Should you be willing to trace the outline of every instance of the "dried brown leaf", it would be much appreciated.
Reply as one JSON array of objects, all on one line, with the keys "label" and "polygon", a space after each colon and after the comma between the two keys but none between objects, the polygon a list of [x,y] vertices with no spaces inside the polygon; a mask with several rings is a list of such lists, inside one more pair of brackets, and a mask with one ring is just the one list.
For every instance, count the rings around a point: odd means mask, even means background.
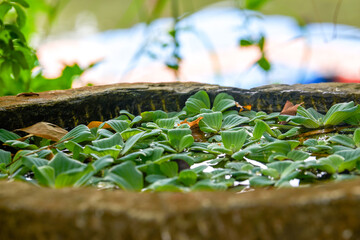
[{"label": "dried brown leaf", "polygon": [[245,110],[251,111],[252,107],[252,105],[243,105],[245,106],[242,105],[237,102],[235,102],[235,106],[239,108],[239,113]]},{"label": "dried brown leaf", "polygon": [[296,104],[295,106],[292,102],[288,101],[287,100],[280,114],[283,115],[290,115],[295,116],[297,112],[297,108],[304,103]]},{"label": "dried brown leaf", "polygon": [[40,122],[25,128],[15,130],[17,131],[21,131],[25,132],[29,134],[32,134],[36,136],[55,141],[59,141],[62,137],[68,133],[66,130],[54,124],[46,122]]},{"label": "dried brown leaf", "polygon": [[202,142],[206,141],[205,135],[204,132],[201,131],[199,127],[199,123],[203,118],[204,117],[200,117],[195,120],[191,122],[188,122],[187,119],[186,119],[179,124],[179,125],[183,124],[187,124],[189,125],[192,132],[192,135],[194,139],[194,141],[198,142]]},{"label": "dried brown leaf", "polygon": [[[90,122],[87,126],[89,129],[93,128],[98,127],[102,124],[104,123],[100,121],[94,121]],[[111,126],[108,124],[106,122],[102,128],[105,129],[111,129]]]}]

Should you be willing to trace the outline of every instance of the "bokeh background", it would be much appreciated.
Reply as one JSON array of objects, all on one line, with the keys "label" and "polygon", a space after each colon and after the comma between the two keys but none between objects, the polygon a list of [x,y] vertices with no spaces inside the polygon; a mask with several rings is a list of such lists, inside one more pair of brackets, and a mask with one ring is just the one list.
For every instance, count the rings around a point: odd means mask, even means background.
[{"label": "bokeh background", "polygon": [[[36,49],[43,72],[49,79],[58,77],[65,66],[77,63],[83,68],[96,63],[73,82],[73,87],[124,82],[143,82],[196,81],[245,88],[249,88],[272,83],[309,83],[333,81],[342,82],[360,82],[360,0],[275,0],[261,1],[167,0],[30,0],[30,5],[27,28],[30,44]],[[263,37],[263,48],[259,43]],[[257,1],[263,3],[256,6]]]}]

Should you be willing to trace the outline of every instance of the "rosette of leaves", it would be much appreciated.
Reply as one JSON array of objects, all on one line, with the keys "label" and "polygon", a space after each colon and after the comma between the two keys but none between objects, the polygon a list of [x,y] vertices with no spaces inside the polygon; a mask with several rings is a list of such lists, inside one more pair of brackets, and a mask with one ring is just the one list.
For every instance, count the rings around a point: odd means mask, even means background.
[{"label": "rosette of leaves", "polygon": [[338,125],[344,122],[348,121],[353,123],[354,122],[358,123],[359,116],[360,112],[360,105],[355,105],[353,101],[346,103],[339,103],[332,106],[324,116],[312,108],[306,109],[300,105],[297,109],[297,113],[296,116],[279,115],[279,120],[282,121],[287,122],[291,124],[297,125],[301,125],[307,128],[318,128],[322,126],[331,126]]},{"label": "rosette of leaves", "polygon": [[188,99],[185,104],[184,110],[189,116],[193,116],[199,114],[202,110],[206,109],[210,109],[215,112],[223,112],[228,109],[235,106],[235,101],[233,97],[226,93],[221,93],[216,96],[214,100],[212,108],[211,109],[210,99],[208,95],[205,91],[201,90],[195,94],[188,98]]}]

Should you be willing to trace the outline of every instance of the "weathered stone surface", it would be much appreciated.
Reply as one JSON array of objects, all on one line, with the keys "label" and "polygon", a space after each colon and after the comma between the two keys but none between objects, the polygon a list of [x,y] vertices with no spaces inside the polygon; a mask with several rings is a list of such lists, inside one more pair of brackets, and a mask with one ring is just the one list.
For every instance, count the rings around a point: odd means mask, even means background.
[{"label": "weathered stone surface", "polygon": [[[132,193],[120,191],[101,191],[89,188],[56,190],[35,187],[25,183],[0,181],[0,239],[142,239],[281,239],[360,239],[360,179],[346,182],[296,189],[260,190],[253,192],[238,194],[227,192],[205,193]],[[14,129],[30,125],[39,121],[48,121],[64,127],[69,127],[94,120],[103,120],[117,116],[120,109],[126,109],[136,114],[140,111],[160,109],[170,111],[179,110],[190,95],[201,89],[207,90],[212,98],[219,92],[227,92],[243,105],[252,104],[255,110],[280,111],[285,101],[304,102],[306,107],[313,107],[323,112],[336,102],[352,101],[360,103],[360,85],[335,83],[304,85],[272,85],[248,90],[190,83],[174,83],[170,84],[124,84],[40,93],[40,97],[0,97],[0,128]]]},{"label": "weathered stone surface", "polygon": [[12,96],[0,97],[0,112],[1,128],[11,130],[29,126],[40,121],[47,121],[63,127],[73,127],[79,124],[86,124],[93,120],[105,120],[118,116],[120,110],[124,109],[136,114],[146,110],[154,110],[177,111],[181,109],[189,96],[200,90],[206,90],[212,99],[220,92],[226,92],[232,95],[241,105],[252,104],[254,110],[263,110],[269,112],[280,111],[287,99],[297,103],[304,102],[305,107],[313,107],[321,112],[327,111],[329,107],[338,102],[353,101],[360,103],[360,85],[356,84],[328,83],[324,84],[294,85],[272,85],[255,88],[249,90],[196,83],[178,83],[156,84],[152,83],[120,84],[104,86],[88,87],[62,91],[41,92],[39,96],[25,97],[18,97]]},{"label": "weathered stone surface", "polygon": [[178,193],[133,193],[118,191],[101,191],[94,189],[65,189],[57,190],[35,187],[26,183],[16,182],[8,183],[0,180],[0,239],[122,239],[126,240],[137,239],[141,240],[152,239],[275,239],[360,239],[360,180],[345,182],[298,189],[260,190],[239,194],[224,192],[202,192],[184,194]]}]

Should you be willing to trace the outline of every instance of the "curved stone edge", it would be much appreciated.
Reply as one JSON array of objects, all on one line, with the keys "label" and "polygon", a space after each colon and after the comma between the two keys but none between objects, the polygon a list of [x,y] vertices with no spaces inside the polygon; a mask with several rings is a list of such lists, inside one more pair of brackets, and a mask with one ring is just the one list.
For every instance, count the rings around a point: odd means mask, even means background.
[{"label": "curved stone edge", "polygon": [[71,128],[79,124],[86,124],[94,120],[102,121],[118,116],[120,110],[124,109],[135,114],[148,110],[180,111],[188,97],[200,90],[206,90],[212,99],[220,92],[226,92],[232,95],[242,105],[252,104],[254,110],[261,110],[269,112],[280,111],[287,100],[297,103],[304,102],[304,107],[312,107],[321,112],[325,112],[335,103],[350,101],[360,102],[360,85],[356,84],[333,83],[300,85],[270,85],[248,90],[222,86],[187,82],[178,82],[174,83],[149,83],[119,84],[103,86],[87,87],[77,89],[43,92],[38,96],[28,97],[18,97],[12,96],[0,97],[0,112],[1,128],[12,130],[28,126],[41,121],[47,121],[63,127]]},{"label": "curved stone edge", "polygon": [[[282,189],[274,191],[258,190],[252,193],[240,194],[227,193],[155,194],[140,194],[117,191],[109,192],[92,189],[69,189],[57,190],[38,188],[24,183],[14,182],[10,183],[0,182],[0,239],[34,238],[39,239],[77,238],[102,239],[106,238],[131,239],[300,239],[356,239],[360,237],[358,218],[360,211],[359,180],[302,189]],[[59,125],[68,127],[87,121],[114,117],[120,106],[129,107],[135,111],[160,109],[167,110],[178,110],[188,97],[200,89],[207,90],[212,98],[219,92],[226,92],[232,95],[242,104],[252,104],[255,110],[278,111],[286,100],[297,102],[304,101],[306,107],[313,107],[323,112],[334,103],[353,100],[359,102],[359,84],[349,84],[274,85],[248,90],[192,83],[176,83],[172,84],[123,84],[110,86],[41,93],[39,98],[32,97],[24,99],[13,97],[0,98],[0,118],[2,122],[2,128],[6,128],[4,122],[9,121],[11,130],[40,120],[53,122],[57,119],[65,119]],[[151,98],[144,100],[144,95],[151,90]],[[174,102],[175,109],[166,109]],[[86,117],[72,118],[76,114]],[[92,111],[83,110],[88,108]]]},{"label": "curved stone edge", "polygon": [[333,184],[326,184],[308,188],[268,190],[257,190],[253,192],[237,194],[227,192],[167,193],[134,193],[118,191],[101,191],[94,189],[76,188],[56,190],[36,187],[26,183],[0,181],[0,239],[139,239],[143,240],[152,239],[305,239],[358,239],[360,235],[360,179]]}]

